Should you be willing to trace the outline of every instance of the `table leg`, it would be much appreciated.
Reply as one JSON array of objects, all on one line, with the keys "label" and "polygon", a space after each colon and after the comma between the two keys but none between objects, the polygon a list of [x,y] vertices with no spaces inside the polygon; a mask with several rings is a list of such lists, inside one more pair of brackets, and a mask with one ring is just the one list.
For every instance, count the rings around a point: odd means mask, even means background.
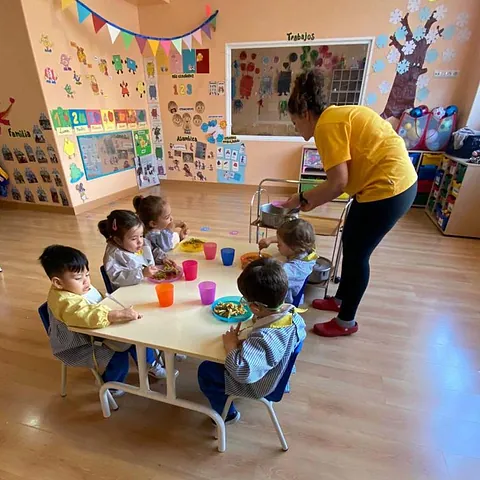
[{"label": "table leg", "polygon": [[146,347],[141,345],[136,345],[137,356],[139,377],[140,391],[145,392],[150,391],[150,388],[148,374],[146,359]]},{"label": "table leg", "polygon": [[174,353],[165,351],[164,353],[166,373],[167,375],[167,391],[166,395],[168,400],[172,400],[176,399],[176,386]]}]

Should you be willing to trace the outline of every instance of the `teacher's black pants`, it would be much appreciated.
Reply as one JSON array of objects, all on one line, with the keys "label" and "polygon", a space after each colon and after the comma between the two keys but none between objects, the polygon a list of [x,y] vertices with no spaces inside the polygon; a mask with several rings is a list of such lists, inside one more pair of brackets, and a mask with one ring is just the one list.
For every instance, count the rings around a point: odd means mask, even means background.
[{"label": "teacher's black pants", "polygon": [[358,307],[368,285],[370,273],[370,256],[384,237],[393,227],[396,223],[410,208],[414,200],[417,190],[417,182],[403,193],[387,199],[361,203],[354,199],[345,222],[342,239],[343,249],[343,258],[340,284],[336,296],[342,303],[338,318],[344,321],[353,321]]}]

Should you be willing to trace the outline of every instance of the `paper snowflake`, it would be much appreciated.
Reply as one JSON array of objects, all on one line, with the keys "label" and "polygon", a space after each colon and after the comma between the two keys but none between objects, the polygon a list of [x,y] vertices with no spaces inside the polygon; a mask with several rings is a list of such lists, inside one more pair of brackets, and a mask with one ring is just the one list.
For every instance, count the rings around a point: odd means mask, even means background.
[{"label": "paper snowflake", "polygon": [[442,38],[446,40],[450,40],[454,37],[456,30],[456,29],[455,25],[450,25],[446,27],[445,27],[444,31],[442,35]]},{"label": "paper snowflake", "polygon": [[414,41],[412,40],[409,41],[408,40],[402,48],[402,52],[406,55],[411,55],[415,51],[416,45]]},{"label": "paper snowflake", "polygon": [[407,10],[411,13],[418,11],[420,7],[420,0],[409,0],[408,3]]},{"label": "paper snowflake", "polygon": [[421,102],[425,100],[428,96],[430,92],[428,88],[424,87],[419,89],[418,88],[416,96],[417,100]]},{"label": "paper snowflake", "polygon": [[407,30],[403,25],[396,30],[394,35],[399,41],[403,41],[406,39],[407,31]]},{"label": "paper snowflake", "polygon": [[427,52],[425,59],[427,63],[432,63],[436,61],[438,57],[438,51],[435,49],[429,49]]},{"label": "paper snowflake", "polygon": [[426,6],[421,9],[420,8],[419,15],[420,21],[424,22],[428,20],[430,18],[431,12],[430,8],[427,6]]},{"label": "paper snowflake", "polygon": [[385,62],[381,59],[379,59],[374,62],[373,67],[372,67],[374,72],[382,72],[385,68]]},{"label": "paper snowflake", "polygon": [[379,85],[379,89],[382,94],[386,94],[390,92],[391,86],[390,82],[383,80]]},{"label": "paper snowflake", "polygon": [[403,16],[403,12],[399,9],[396,9],[390,13],[390,17],[389,22],[393,24],[399,24]]},{"label": "paper snowflake", "polygon": [[444,62],[448,62],[455,58],[456,54],[455,50],[451,48],[447,48],[443,53],[443,60]]},{"label": "paper snowflake", "polygon": [[388,36],[385,34],[380,34],[376,39],[376,44],[377,48],[383,48],[387,46],[388,44]]},{"label": "paper snowflake", "polygon": [[388,62],[391,64],[397,63],[400,59],[400,54],[396,48],[391,48],[389,52],[386,57]]},{"label": "paper snowflake", "polygon": [[469,19],[469,14],[465,12],[461,13],[457,16],[456,25],[459,27],[463,27],[467,26]]},{"label": "paper snowflake", "polygon": [[377,97],[376,93],[371,92],[373,93],[368,93],[366,97],[366,105],[369,106],[375,104],[377,101]]},{"label": "paper snowflake", "polygon": [[462,28],[458,33],[458,38],[460,42],[466,42],[470,39],[471,35],[471,31],[470,30],[466,28]]},{"label": "paper snowflake", "polygon": [[426,41],[428,45],[433,44],[437,41],[440,35],[439,34],[437,30],[430,30],[426,36],[425,37]]},{"label": "paper snowflake", "polygon": [[414,29],[413,34],[413,38],[418,41],[424,38],[426,33],[426,29],[422,26],[418,26]]},{"label": "paper snowflake", "polygon": [[398,63],[397,66],[397,72],[402,75],[409,71],[410,66],[410,62],[408,60],[404,59]]},{"label": "paper snowflake", "polygon": [[417,82],[417,87],[419,88],[423,88],[427,86],[428,86],[430,80],[429,76],[423,74],[419,76]]},{"label": "paper snowflake", "polygon": [[444,19],[448,10],[444,5],[440,5],[436,7],[434,13],[433,11],[433,15],[436,20],[440,20]]}]

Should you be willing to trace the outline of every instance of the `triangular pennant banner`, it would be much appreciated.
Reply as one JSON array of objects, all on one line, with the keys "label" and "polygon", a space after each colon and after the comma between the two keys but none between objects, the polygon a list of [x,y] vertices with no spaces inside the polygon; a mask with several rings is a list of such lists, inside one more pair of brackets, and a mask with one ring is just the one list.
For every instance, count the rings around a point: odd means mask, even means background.
[{"label": "triangular pennant banner", "polygon": [[183,42],[184,40],[186,47],[187,45],[188,50],[192,50],[192,35],[190,34],[183,38]]},{"label": "triangular pennant banner", "polygon": [[62,0],[61,3],[62,10],[66,9],[67,8],[72,4],[73,4],[74,0]]},{"label": "triangular pennant banner", "polygon": [[216,25],[217,17],[214,17],[211,22],[210,21],[212,27],[215,32],[216,30]]},{"label": "triangular pennant banner", "polygon": [[167,57],[169,56],[170,49],[171,45],[171,41],[169,40],[161,40],[160,43]]},{"label": "triangular pennant banner", "polygon": [[112,44],[116,41],[117,38],[120,33],[120,30],[117,28],[109,24],[107,24],[107,26],[110,36]]},{"label": "triangular pennant banner", "polygon": [[95,33],[98,33],[103,27],[106,23],[106,21],[94,14],[92,14],[93,25],[94,27]]},{"label": "triangular pennant banner", "polygon": [[176,38],[178,39],[173,39],[171,40],[173,44],[177,51],[181,54],[182,52],[182,38]]},{"label": "triangular pennant banner", "polygon": [[145,37],[137,36],[135,36],[135,38],[140,50],[140,53],[143,53],[147,40]]},{"label": "triangular pennant banner", "polygon": [[121,35],[122,38],[126,49],[128,49],[131,44],[133,40],[133,35],[129,33],[123,31],[122,30]]},{"label": "triangular pennant banner", "polygon": [[78,19],[79,23],[83,23],[84,20],[89,16],[91,12],[85,7],[81,4],[77,2],[77,9]]},{"label": "triangular pennant banner", "polygon": [[152,39],[148,39],[148,42],[150,46],[153,56],[156,56],[159,46],[159,41],[157,40]]},{"label": "triangular pennant banner", "polygon": [[200,29],[193,32],[193,36],[196,41],[201,45],[202,45],[202,30]]},{"label": "triangular pennant banner", "polygon": [[211,38],[211,34],[210,25],[208,24],[204,24],[206,25],[202,26],[202,31],[207,35],[210,40]]}]

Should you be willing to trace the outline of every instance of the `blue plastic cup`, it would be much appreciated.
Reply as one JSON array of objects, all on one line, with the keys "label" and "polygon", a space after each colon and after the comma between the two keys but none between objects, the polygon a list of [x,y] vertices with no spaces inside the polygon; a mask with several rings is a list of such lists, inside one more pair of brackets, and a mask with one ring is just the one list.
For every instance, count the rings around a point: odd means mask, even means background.
[{"label": "blue plastic cup", "polygon": [[235,249],[231,248],[225,248],[221,249],[221,255],[222,261],[224,266],[229,266],[233,265],[235,254]]}]

